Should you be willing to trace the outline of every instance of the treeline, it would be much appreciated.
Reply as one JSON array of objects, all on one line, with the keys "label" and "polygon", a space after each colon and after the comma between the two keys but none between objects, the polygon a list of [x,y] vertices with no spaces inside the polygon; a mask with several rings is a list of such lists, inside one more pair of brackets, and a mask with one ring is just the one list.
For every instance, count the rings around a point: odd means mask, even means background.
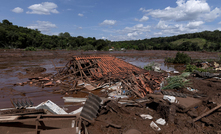
[{"label": "treeline", "polygon": [[[2,23],[0,21],[0,48],[24,48],[31,47],[39,49],[58,49],[81,50],[107,50],[113,47],[115,50],[119,50],[122,48],[128,49],[143,50],[167,50],[190,51],[203,51],[201,50],[210,51],[221,51],[221,31],[217,30],[213,31],[205,31],[197,33],[191,33],[174,36],[168,37],[161,37],[141,40],[117,41],[112,42],[108,40],[98,39],[98,40],[94,37],[85,38],[81,36],[76,37],[72,37],[68,32],[62,33],[58,35],[53,35],[51,36],[42,34],[38,29],[33,30],[25,27],[21,27],[13,24],[7,20],[3,20]],[[204,40],[204,43],[194,42],[193,40],[197,38],[200,40]],[[178,43],[176,42],[182,40]]]},{"label": "treeline", "polygon": [[0,48],[20,48],[25,49],[23,48],[31,47],[39,49],[57,49],[88,50],[108,50],[111,42],[107,40],[99,39],[98,40],[94,37],[91,37],[85,38],[81,36],[76,37],[72,37],[68,32],[62,33],[61,33],[57,36],[58,35],[53,35],[51,36],[42,34],[38,29],[33,30],[25,27],[21,27],[13,24],[7,20],[3,20],[2,23],[0,21]]},{"label": "treeline", "polygon": [[[201,50],[210,51],[221,51],[221,31],[217,30],[213,31],[205,31],[197,33],[189,33],[175,36],[167,37],[161,37],[148,39],[140,40],[122,41],[116,42],[112,42],[112,46],[113,46],[116,48],[121,48],[141,50],[169,50],[188,51],[203,51]],[[198,42],[194,42],[190,40],[193,39],[197,39],[195,38],[204,39],[207,41],[203,44],[199,44]],[[178,40],[183,40],[181,39],[186,39],[190,41],[185,41],[180,44],[173,43]]]}]

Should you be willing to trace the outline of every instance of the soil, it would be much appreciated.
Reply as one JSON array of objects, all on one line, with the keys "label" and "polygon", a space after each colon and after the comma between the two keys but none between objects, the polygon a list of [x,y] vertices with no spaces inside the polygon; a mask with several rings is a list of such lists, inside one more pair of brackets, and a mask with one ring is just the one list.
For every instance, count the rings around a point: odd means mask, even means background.
[{"label": "soil", "polygon": [[[6,50],[0,49],[0,108],[8,108],[12,106],[10,99],[15,98],[29,98],[37,105],[44,101],[49,100],[64,108],[68,113],[80,107],[81,103],[76,105],[64,103],[62,97],[84,97],[88,95],[87,93],[78,92],[73,94],[62,94],[52,92],[59,89],[56,87],[47,87],[43,88],[33,85],[14,86],[14,84],[24,82],[28,80],[28,78],[39,77],[46,77],[57,72],[54,68],[58,66],[64,66],[71,58],[71,56],[76,55],[107,54],[115,56],[135,65],[142,67],[147,64],[154,61],[162,64],[164,70],[174,70],[183,71],[186,67],[183,65],[168,65],[164,64],[164,59],[167,57],[175,57],[177,51],[145,50],[147,51],[128,51],[124,52],[120,51],[108,52],[101,52],[87,51],[89,52],[60,50],[52,51],[38,51]],[[157,132],[150,127],[150,123],[162,117],[162,111],[159,111],[156,107],[146,108],[146,106],[142,108],[133,106],[134,107],[120,107],[130,114],[110,111],[97,117],[98,120],[107,121],[121,126],[121,128],[116,128],[99,121],[89,125],[88,129],[91,134],[95,134],[106,133],[111,134],[124,133],[128,130],[135,129],[144,134],[159,133],[172,133],[176,134],[183,133],[218,133],[221,129],[221,108],[204,117],[200,120],[192,124],[192,119],[208,111],[221,103],[221,80],[212,78],[210,79],[204,79],[190,76],[191,83],[191,87],[198,90],[197,94],[203,95],[203,97],[197,98],[202,100],[203,104],[184,113],[176,112],[171,122],[167,122],[165,126],[158,125],[161,129],[161,131]],[[218,59],[220,53],[216,52],[184,52],[191,56],[192,59]],[[139,115],[142,114],[149,114],[154,117],[152,120],[146,119],[142,119]],[[194,94],[194,93],[185,89],[180,89],[178,92],[189,94]],[[100,96],[104,95],[98,90],[91,92]]]}]

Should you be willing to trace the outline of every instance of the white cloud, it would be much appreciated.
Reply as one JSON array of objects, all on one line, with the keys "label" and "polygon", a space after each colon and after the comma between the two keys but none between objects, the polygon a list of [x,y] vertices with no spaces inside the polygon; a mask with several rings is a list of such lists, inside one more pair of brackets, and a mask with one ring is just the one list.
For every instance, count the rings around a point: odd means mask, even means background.
[{"label": "white cloud", "polygon": [[133,37],[138,36],[138,33],[136,32],[132,32],[134,33],[128,33],[127,36],[129,37]]},{"label": "white cloud", "polygon": [[171,28],[164,22],[166,21],[162,21],[160,20],[157,25],[156,28],[160,29],[164,29]]},{"label": "white cloud", "polygon": [[80,13],[79,12],[78,16],[83,17],[84,15]]},{"label": "white cloud", "polygon": [[134,37],[130,37],[126,35],[110,35],[109,39],[112,41],[117,41],[130,40],[135,40],[139,38]]},{"label": "white cloud", "polygon": [[23,11],[23,9],[19,7],[17,7],[13,9],[12,12],[18,13],[22,13]]},{"label": "white cloud", "polygon": [[145,12],[149,12],[153,10],[151,9],[146,10],[145,8],[140,8],[139,11]]},{"label": "white cloud", "polygon": [[107,37],[103,37],[100,39],[104,39],[104,40],[109,38]]},{"label": "white cloud", "polygon": [[146,16],[143,16],[140,20],[136,18],[135,17],[135,21],[138,21],[143,22],[148,20],[150,18]]},{"label": "white cloud", "polygon": [[78,27],[77,29],[82,29],[82,27]]},{"label": "white cloud", "polygon": [[161,36],[162,34],[162,32],[155,32],[154,35],[157,36]]},{"label": "white cloud", "polygon": [[43,32],[46,33],[50,33],[52,27],[53,28],[57,28],[57,26],[56,25],[51,23],[52,22],[46,21],[37,21],[37,24],[33,24],[26,27],[33,29],[38,29],[38,30]]},{"label": "white cloud", "polygon": [[217,24],[221,24],[221,20],[220,22]]},{"label": "white cloud", "polygon": [[192,21],[194,22],[189,22],[187,25],[187,27],[192,29],[195,28],[199,27],[201,25],[205,23],[202,21]]},{"label": "white cloud", "polygon": [[25,13],[32,14],[37,14],[50,15],[52,13],[59,13],[56,8],[57,8],[57,5],[55,3],[51,2],[44,2],[40,4],[35,4],[28,7],[28,8],[32,10],[33,11],[28,11]]},{"label": "white cloud", "polygon": [[132,27],[126,27],[122,30],[118,30],[118,33],[125,34],[126,32],[126,34],[131,33],[138,32],[136,33],[142,34],[144,32],[150,32],[150,28],[152,27],[148,26],[145,26],[147,27],[143,26],[143,24],[138,24]]},{"label": "white cloud", "polygon": [[188,23],[179,23],[171,21],[164,21],[160,20],[156,26],[157,29],[161,31],[154,31],[156,32],[152,34],[155,36],[170,36],[182,34],[189,33],[199,32],[207,29],[200,27],[200,26],[205,23],[202,21],[192,21]]},{"label": "white cloud", "polygon": [[176,35],[188,33],[192,33],[200,31],[199,26],[205,22],[190,22],[187,24],[166,24],[162,21],[157,24],[159,24],[157,28],[161,29],[161,31],[157,33],[157,32],[153,34],[156,35],[165,35],[167,36],[172,35]]},{"label": "white cloud", "polygon": [[[148,15],[150,15],[155,18],[159,18],[163,20],[168,20],[183,21],[187,21],[200,20],[205,19],[203,20],[211,21],[220,16],[220,10],[219,8],[215,8],[215,9],[211,11],[210,7],[206,1],[207,0],[177,0],[177,7],[174,8],[170,7],[166,7],[166,8],[162,10],[158,9],[150,11],[149,11]],[[146,10],[142,8],[141,11],[142,11]]]},{"label": "white cloud", "polygon": [[114,35],[110,34],[110,36],[108,38],[109,40],[114,41],[131,40],[135,40],[145,38],[147,38],[147,32],[148,34],[151,30],[150,31],[151,27],[152,26],[146,25],[148,26],[144,26],[143,24],[139,24],[135,25],[131,27],[125,27],[124,29],[118,30],[114,30],[110,33],[114,33],[112,34]]},{"label": "white cloud", "polygon": [[215,9],[208,13],[204,15],[203,16],[206,21],[212,21],[221,15],[221,10],[219,8],[215,8]]},{"label": "white cloud", "polygon": [[101,25],[114,25],[116,22],[116,20],[105,20],[101,23],[99,24]]}]

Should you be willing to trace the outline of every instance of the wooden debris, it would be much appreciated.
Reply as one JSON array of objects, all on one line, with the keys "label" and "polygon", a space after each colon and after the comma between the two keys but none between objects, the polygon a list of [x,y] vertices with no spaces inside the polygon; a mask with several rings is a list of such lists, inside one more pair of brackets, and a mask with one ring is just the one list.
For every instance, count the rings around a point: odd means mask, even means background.
[{"label": "wooden debris", "polygon": [[[148,71],[133,65],[115,57],[106,55],[101,55],[97,56],[83,56],[73,57],[65,66],[65,67],[60,69],[56,74],[51,77],[47,77],[43,78],[42,77],[30,78],[29,84],[39,85],[43,87],[46,86],[59,86],[63,89],[55,92],[64,92],[77,91],[76,88],[79,85],[86,88],[87,90],[92,91],[102,87],[107,83],[109,84],[109,88],[113,84],[117,82],[122,81],[122,85],[124,88],[124,90],[128,90],[132,91],[133,95],[143,98],[148,94],[160,89],[160,84],[163,80],[163,76],[158,76],[158,77],[151,75]],[[52,62],[54,65],[53,61]]]},{"label": "wooden debris", "polygon": [[221,107],[221,104],[218,105],[212,109],[201,115],[194,119],[193,118],[193,122],[194,122],[209,114],[218,109]]}]

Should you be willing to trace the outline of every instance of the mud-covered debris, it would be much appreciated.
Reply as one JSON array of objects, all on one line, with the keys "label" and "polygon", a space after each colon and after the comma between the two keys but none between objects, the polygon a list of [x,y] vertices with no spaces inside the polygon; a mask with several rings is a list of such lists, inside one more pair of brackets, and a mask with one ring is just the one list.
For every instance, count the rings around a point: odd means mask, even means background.
[{"label": "mud-covered debris", "polygon": [[214,77],[221,76],[221,74],[215,74],[207,72],[200,72],[196,70],[194,70],[193,73],[196,77],[206,78],[210,78]]},{"label": "mud-covered debris", "polygon": [[41,73],[46,71],[46,68],[40,67],[29,67],[31,68],[26,68],[25,70],[27,74],[36,74]]},{"label": "mud-covered debris", "polygon": [[154,118],[150,115],[148,114],[141,114],[141,116],[140,114],[141,118],[146,119],[150,119],[150,120]]},{"label": "mud-covered debris", "polygon": [[154,122],[153,120],[150,124],[150,127],[156,131],[160,131],[161,129],[161,128],[157,126],[158,125],[154,123]]},{"label": "mud-covered debris", "polygon": [[64,110],[54,103],[52,101],[48,100],[44,102],[43,102],[37,106],[36,105],[36,109],[46,109],[52,113],[53,114],[67,114]]},{"label": "mud-covered debris", "polygon": [[194,122],[209,114],[218,109],[221,107],[221,104],[218,105],[212,109],[208,111],[205,113],[204,113],[193,120],[193,122]]},{"label": "mud-covered debris", "polygon": [[165,119],[160,118],[155,121],[156,123],[161,125],[165,125],[166,123]]},{"label": "mud-covered debris", "polygon": [[164,94],[163,99],[169,101],[171,103],[179,103],[179,101],[175,98],[177,97],[166,95],[165,96]]},{"label": "mud-covered debris", "polygon": [[128,130],[124,133],[122,134],[141,134],[141,132],[139,130],[135,129],[130,129]]},{"label": "mud-covered debris", "polygon": [[96,117],[97,117],[98,111],[100,108],[100,104],[102,100],[100,99],[101,98],[93,94],[89,94],[89,95],[85,103],[85,105],[84,105],[80,115],[81,117],[89,122],[93,122]]},{"label": "mud-covered debris", "polygon": [[54,85],[52,81],[49,82],[44,84],[44,86],[53,86]]},{"label": "mud-covered debris", "polygon": [[195,108],[193,108],[191,109],[186,113],[191,117],[194,118],[198,117],[198,113]]}]

